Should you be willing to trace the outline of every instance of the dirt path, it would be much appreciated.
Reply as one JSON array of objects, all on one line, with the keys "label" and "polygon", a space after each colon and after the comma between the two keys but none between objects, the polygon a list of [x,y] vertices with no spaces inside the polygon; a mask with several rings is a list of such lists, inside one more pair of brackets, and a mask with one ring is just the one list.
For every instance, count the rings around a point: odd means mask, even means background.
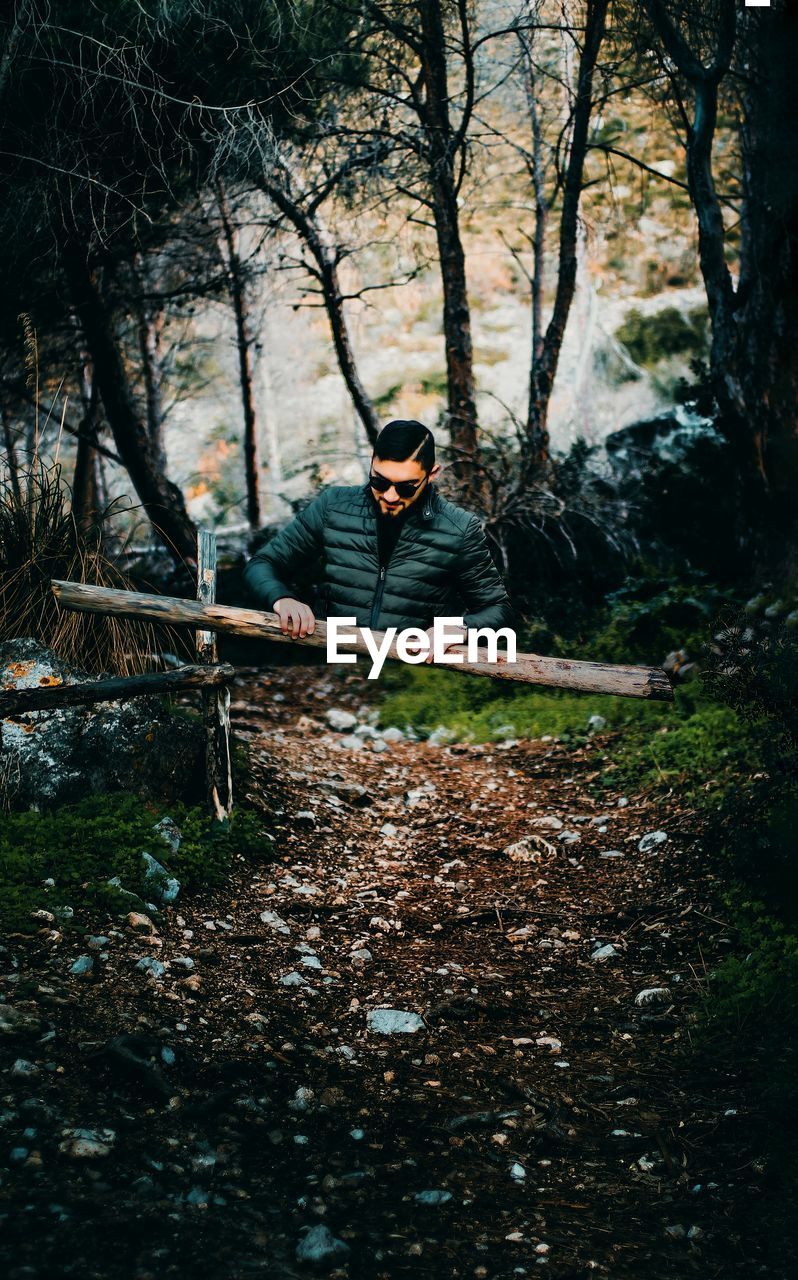
[{"label": "dirt path", "polygon": [[[331,682],[327,669],[286,670],[236,691],[234,717],[253,747],[252,795],[267,813],[278,843],[278,861],[258,867],[240,860],[224,889],[172,908],[156,939],[124,926],[109,938],[97,981],[85,983],[67,971],[86,942],[13,941],[3,963],[8,1001],[41,1024],[33,1041],[20,1029],[2,1043],[3,1061],[27,1060],[35,1074],[10,1074],[5,1087],[6,1147],[18,1150],[1,1186],[11,1277],[285,1277],[313,1272],[296,1247],[323,1254],[317,1268],[337,1277],[515,1277],[545,1270],[556,1276],[665,1277],[782,1274],[761,1241],[741,1233],[739,1214],[761,1194],[752,1144],[755,1125],[736,1082],[709,1077],[683,1060],[700,981],[729,945],[691,815],[610,792],[599,809],[586,787],[597,756],[552,742],[441,747],[403,741],[382,750],[355,749],[323,720],[332,691],[336,707],[359,711],[366,682]],[[83,1159],[69,1154],[70,1128],[87,1129],[110,1153]],[[369,1019],[381,1007],[409,1015],[410,1030],[385,1035]],[[150,979],[134,966],[146,954],[166,964],[164,976]],[[639,992],[667,988],[664,998],[638,1004]],[[108,1040],[130,1037],[111,1054]]]}]

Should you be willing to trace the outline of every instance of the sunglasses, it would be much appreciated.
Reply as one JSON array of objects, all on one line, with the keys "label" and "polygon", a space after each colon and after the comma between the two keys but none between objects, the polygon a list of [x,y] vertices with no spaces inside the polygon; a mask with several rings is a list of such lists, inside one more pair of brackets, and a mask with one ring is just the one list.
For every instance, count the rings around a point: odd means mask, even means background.
[{"label": "sunglasses", "polygon": [[426,477],[419,482],[407,481],[393,482],[384,476],[370,472],[369,481],[372,488],[381,493],[387,492],[393,486],[398,496],[403,499],[410,498],[425,481]]}]

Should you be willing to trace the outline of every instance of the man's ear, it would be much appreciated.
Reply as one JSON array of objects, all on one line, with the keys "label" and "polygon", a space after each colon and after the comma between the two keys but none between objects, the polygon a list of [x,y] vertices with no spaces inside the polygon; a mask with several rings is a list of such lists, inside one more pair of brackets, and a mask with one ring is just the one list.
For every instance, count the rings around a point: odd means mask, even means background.
[{"label": "man's ear", "polygon": [[441,463],[436,462],[433,466],[428,474],[429,479],[432,480],[440,473],[441,469]]}]

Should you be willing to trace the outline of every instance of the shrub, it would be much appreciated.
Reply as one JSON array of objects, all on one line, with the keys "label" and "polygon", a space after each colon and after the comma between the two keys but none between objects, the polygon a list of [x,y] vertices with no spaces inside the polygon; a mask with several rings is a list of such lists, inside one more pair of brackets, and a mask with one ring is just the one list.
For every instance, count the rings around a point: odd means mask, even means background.
[{"label": "shrub", "polygon": [[616,332],[616,337],[623,345],[637,364],[650,368],[654,366],[661,360],[674,356],[696,359],[706,357],[709,347],[709,332],[708,313],[706,307],[698,307],[686,313],[670,305],[645,316],[639,309],[632,309]]},{"label": "shrub", "polygon": [[101,533],[106,511],[92,530],[79,531],[70,509],[59,465],[46,466],[40,462],[21,475],[19,486],[0,476],[0,632],[5,640],[31,636],[57,653],[60,658],[90,673],[129,674],[147,669],[150,655],[157,653],[156,631],[151,625],[134,620],[60,610],[51,591],[51,579],[89,582],[99,586],[129,588],[131,582],[104,553]]}]

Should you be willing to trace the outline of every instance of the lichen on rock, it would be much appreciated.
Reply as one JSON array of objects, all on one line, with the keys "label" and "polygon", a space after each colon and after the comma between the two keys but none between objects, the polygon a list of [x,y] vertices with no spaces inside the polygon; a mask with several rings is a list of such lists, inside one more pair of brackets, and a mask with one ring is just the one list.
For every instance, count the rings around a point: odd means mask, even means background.
[{"label": "lichen on rock", "polygon": [[[167,800],[198,801],[203,796],[203,746],[201,728],[188,717],[171,713],[160,699],[148,696],[129,700],[21,714],[3,720],[0,753],[0,809],[48,809],[86,795],[120,791]],[[0,644],[0,689],[76,683],[91,678],[36,641],[28,637]]]}]

